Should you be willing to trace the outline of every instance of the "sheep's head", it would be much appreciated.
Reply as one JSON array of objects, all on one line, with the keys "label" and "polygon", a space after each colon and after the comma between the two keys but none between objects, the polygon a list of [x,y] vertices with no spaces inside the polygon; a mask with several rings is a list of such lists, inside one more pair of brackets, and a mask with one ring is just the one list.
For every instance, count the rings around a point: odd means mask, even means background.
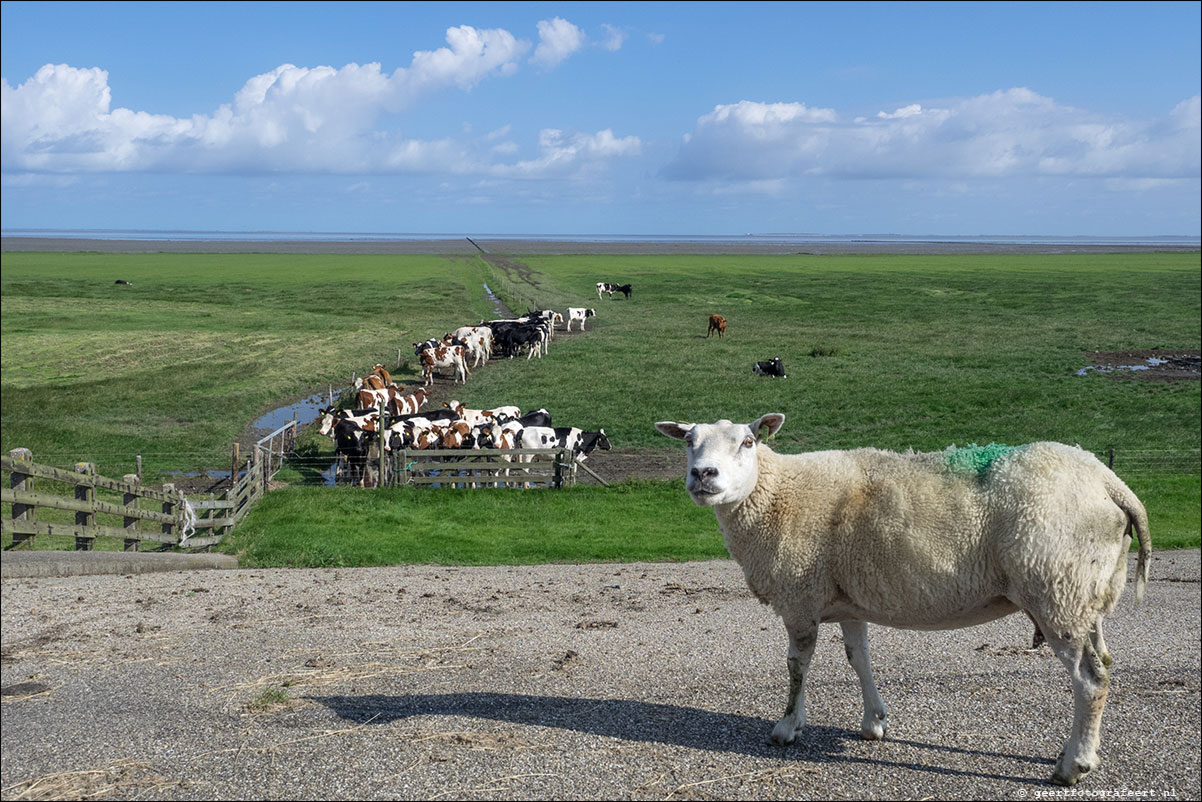
[{"label": "sheep's head", "polygon": [[688,447],[688,464],[686,474],[686,488],[695,503],[704,507],[740,502],[752,493],[758,479],[757,445],[764,438],[774,434],[783,426],[784,414],[769,413],[748,424],[736,424],[724,419],[712,424],[692,424],[667,421],[658,422],[654,425],[662,434],[685,441]]}]

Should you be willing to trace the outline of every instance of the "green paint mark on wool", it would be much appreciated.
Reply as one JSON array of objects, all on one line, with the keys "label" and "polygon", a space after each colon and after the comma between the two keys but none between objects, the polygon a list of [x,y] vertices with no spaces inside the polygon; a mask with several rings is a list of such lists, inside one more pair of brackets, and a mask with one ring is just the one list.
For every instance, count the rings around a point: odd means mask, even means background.
[{"label": "green paint mark on wool", "polygon": [[988,446],[978,446],[974,443],[962,448],[950,447],[946,450],[946,464],[949,471],[956,473],[965,473],[974,474],[979,478],[983,479],[996,460],[1006,454],[1022,448],[1022,446],[1012,447],[991,442]]}]

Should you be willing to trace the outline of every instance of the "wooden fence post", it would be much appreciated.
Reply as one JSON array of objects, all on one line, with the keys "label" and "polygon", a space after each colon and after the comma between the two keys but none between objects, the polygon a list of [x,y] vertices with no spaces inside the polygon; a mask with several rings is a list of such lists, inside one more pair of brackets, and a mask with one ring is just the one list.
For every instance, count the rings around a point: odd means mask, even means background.
[{"label": "wooden fence post", "polygon": [[238,469],[240,454],[240,446],[238,442],[233,442],[232,447],[231,478],[231,489],[236,486],[238,479]]},{"label": "wooden fence post", "polygon": [[[139,518],[126,515],[123,519],[124,528],[133,532],[135,537],[125,537],[124,542],[124,551],[138,551],[140,542],[137,536]],[[130,488],[123,493],[123,503],[125,507],[136,510],[139,496],[134,492]],[[126,474],[122,480],[131,485],[140,485],[140,479],[139,474]]]},{"label": "wooden fence post", "polygon": [[[164,501],[161,506],[162,513],[173,516],[174,518],[176,505],[174,501]],[[164,522],[161,526],[161,530],[163,534],[175,534],[175,526],[174,522],[168,523]],[[164,492],[174,497],[176,490],[175,485],[171,483],[166,483],[162,486]]]},{"label": "wooden fence post", "polygon": [[378,450],[378,473],[376,485],[377,489],[385,486],[385,444],[384,439],[388,423],[387,416],[387,408],[384,402],[380,402],[378,406],[377,440]]},{"label": "wooden fence post", "polygon": [[142,456],[137,454],[136,459],[136,472],[137,480],[139,484],[141,483],[143,474],[142,465]]},{"label": "wooden fence post", "polygon": [[[88,503],[90,509],[86,511],[75,511],[75,517],[76,526],[94,527],[96,523],[96,517],[94,505],[95,497],[95,465],[87,462],[77,462],[75,466],[75,472],[87,476],[87,481],[75,485],[75,500]],[[92,550],[95,542],[95,537],[76,534],[76,550]]]},{"label": "wooden fence post", "polygon": [[[18,463],[32,463],[32,451],[25,448],[18,448],[10,451],[10,456],[14,461],[14,467],[10,474],[10,488],[18,492],[23,491],[30,492],[34,491],[34,479],[32,475],[19,472]],[[29,505],[14,502],[11,506],[13,521],[35,521],[36,508]],[[13,533],[13,544],[14,548],[24,541],[32,541],[34,535],[30,534]]]}]

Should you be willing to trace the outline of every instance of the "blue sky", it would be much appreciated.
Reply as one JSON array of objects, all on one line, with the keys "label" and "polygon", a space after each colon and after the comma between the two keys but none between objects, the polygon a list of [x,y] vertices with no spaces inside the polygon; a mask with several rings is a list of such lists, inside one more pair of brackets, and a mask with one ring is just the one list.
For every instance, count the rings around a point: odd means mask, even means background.
[{"label": "blue sky", "polygon": [[107,3],[4,2],[0,7],[2,227],[509,234],[731,234],[756,233],[1131,236],[1198,235],[1202,228],[1200,106],[1202,20],[1198,3]]}]

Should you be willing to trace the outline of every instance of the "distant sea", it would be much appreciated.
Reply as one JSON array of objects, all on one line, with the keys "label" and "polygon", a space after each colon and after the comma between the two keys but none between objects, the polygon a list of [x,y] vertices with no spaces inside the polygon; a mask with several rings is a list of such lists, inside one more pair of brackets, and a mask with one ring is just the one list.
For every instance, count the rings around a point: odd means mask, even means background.
[{"label": "distant sea", "polygon": [[169,242],[360,242],[409,242],[461,240],[467,238],[494,241],[565,243],[752,243],[782,245],[896,244],[905,245],[932,243],[975,245],[1122,246],[1202,247],[1202,238],[1195,236],[1100,236],[984,235],[975,236],[943,235],[761,233],[736,235],[642,234],[563,234],[427,233],[159,230],[131,229],[4,229],[0,233],[4,237],[59,239],[126,240]]}]

